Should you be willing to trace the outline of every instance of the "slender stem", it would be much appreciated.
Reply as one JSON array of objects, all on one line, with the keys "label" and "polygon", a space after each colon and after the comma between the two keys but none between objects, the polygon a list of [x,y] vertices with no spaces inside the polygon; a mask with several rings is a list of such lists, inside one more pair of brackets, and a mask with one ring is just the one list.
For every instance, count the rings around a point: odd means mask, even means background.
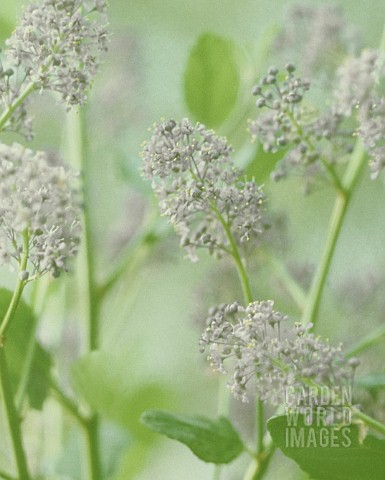
[{"label": "slender stem", "polygon": [[[39,282],[35,282],[30,299],[30,304],[34,312],[32,325],[31,326],[31,331],[22,368],[20,379],[16,392],[15,402],[17,410],[21,413],[26,394],[28,385],[31,380],[32,366],[37,345],[36,337],[36,333],[38,322],[43,310],[42,300],[38,301],[38,293],[42,284],[42,278]],[[39,295],[45,298],[47,293],[48,281],[43,282],[44,287],[43,296]],[[31,277],[28,277],[28,284],[31,280]]]},{"label": "slender stem", "polygon": [[[218,378],[217,404],[217,416],[226,416],[229,414],[230,406],[230,399],[228,393],[227,384],[227,380],[223,375],[219,375]],[[221,473],[222,469],[222,465],[215,465],[213,473],[213,480],[220,480]]]},{"label": "slender stem", "polygon": [[342,181],[343,191],[338,191],[331,217],[324,249],[322,253],[320,262],[311,287],[305,309],[303,313],[302,320],[303,324],[311,323],[315,326],[317,320],[318,312],[324,288],[326,281],[334,255],[337,243],[352,194],[364,164],[365,158],[365,153],[360,141],[358,140],[350,161]]},{"label": "slender stem", "polygon": [[256,399],[256,404],[257,410],[256,408],[257,428],[257,454],[259,455],[263,452],[264,448],[264,442],[263,444],[264,434],[264,405],[261,399],[257,398],[259,399]]},{"label": "slender stem", "polygon": [[88,334],[88,347],[90,351],[97,349],[98,345],[99,315],[99,298],[97,292],[98,290],[96,282],[95,269],[95,263],[96,255],[94,242],[92,218],[91,217],[91,206],[92,202],[90,188],[90,161],[87,148],[84,114],[82,109],[79,109],[70,116],[70,140],[72,147],[71,154],[75,163],[81,168],[83,184],[84,210],[83,219],[84,239],[83,246],[85,253],[85,270],[87,289],[87,296]]},{"label": "slender stem", "polygon": [[28,384],[29,384],[32,366],[37,344],[35,336],[38,319],[37,315],[33,315],[33,325],[31,325],[31,331],[22,370],[21,372],[21,376],[16,393],[15,400],[16,409],[20,412],[22,408],[26,395]]},{"label": "slender stem", "polygon": [[99,420],[97,415],[93,415],[91,419],[87,422],[86,426],[85,431],[87,442],[87,455],[90,474],[90,477],[92,480],[101,479],[102,477],[101,467],[99,455],[98,453],[100,449],[99,440]]},{"label": "slender stem", "polygon": [[249,279],[246,270],[244,266],[237,246],[229,226],[215,205],[211,205],[214,211],[223,227],[230,244],[231,248],[232,255],[235,262],[238,274],[241,284],[244,297],[246,304],[252,303],[253,299]]},{"label": "slender stem", "polygon": [[4,349],[5,339],[5,333],[13,318],[19,303],[26,282],[21,275],[27,268],[29,248],[29,238],[28,231],[26,228],[23,233],[23,249],[19,269],[19,277],[10,303],[0,326],[0,375],[5,407],[11,434],[14,453],[20,479],[26,480],[30,480],[26,458],[22,442],[22,436],[20,426],[20,421],[17,410],[14,403],[14,398],[13,391],[9,375],[7,363]]},{"label": "slender stem", "polygon": [[87,448],[87,460],[90,476],[91,479],[100,478],[100,460],[97,453],[99,450],[99,438],[98,440],[99,430],[98,420],[95,414],[91,417],[86,417],[79,411],[78,407],[74,401],[66,395],[53,378],[50,378],[50,384],[51,390],[54,396],[63,407],[82,427],[86,438]]},{"label": "slender stem", "polygon": [[12,387],[11,383],[5,354],[3,345],[0,348],[0,373],[3,396],[6,411],[11,435],[14,453],[19,477],[24,480],[30,480],[27,463],[22,441],[22,436],[20,426],[20,420],[14,404]]},{"label": "slender stem", "polygon": [[[213,205],[212,207],[224,229],[232,250],[232,255],[234,259],[240,280],[245,301],[247,305],[253,301],[253,297],[250,284],[249,279],[237,246],[229,226],[217,208]],[[260,467],[261,469],[264,462],[264,458],[263,454],[264,448],[263,440],[264,434],[264,407],[263,403],[260,399],[256,399],[256,413],[257,435],[257,452],[260,456]]]},{"label": "slender stem", "polygon": [[51,377],[49,382],[52,395],[73,418],[77,420],[82,427],[86,427],[88,419],[80,412],[78,407],[74,401],[69,397],[66,394],[57,383],[55,379]]},{"label": "slender stem", "polygon": [[29,239],[28,232],[26,229],[23,233],[23,249],[22,256],[19,268],[19,276],[17,282],[10,304],[8,308],[5,316],[0,325],[0,344],[3,343],[6,331],[19,303],[23,290],[26,284],[26,280],[21,276],[21,273],[26,270],[27,266],[29,250]]},{"label": "slender stem", "polygon": [[377,421],[371,417],[363,413],[357,409],[353,407],[352,406],[352,411],[355,417],[358,418],[364,422],[367,426],[380,433],[384,435],[385,435],[385,425]]},{"label": "slender stem", "polygon": [[25,100],[29,95],[31,93],[36,89],[36,87],[34,83],[30,83],[20,95],[16,98],[12,104],[10,104],[0,117],[0,131],[1,131],[6,123],[10,118],[15,111]]},{"label": "slender stem", "polygon": [[[69,131],[72,150],[72,154],[77,165],[81,167],[83,177],[84,213],[83,217],[84,239],[83,245],[84,251],[84,266],[86,278],[87,293],[86,293],[88,337],[87,342],[89,351],[93,351],[98,348],[99,338],[99,328],[100,298],[98,294],[98,288],[95,273],[95,262],[96,256],[93,233],[91,213],[91,206],[92,202],[90,193],[90,159],[87,150],[86,135],[84,117],[83,111],[80,109],[70,116]],[[100,456],[99,433],[99,420],[97,415],[94,415],[88,425],[86,430],[89,476],[91,480],[100,480],[102,477],[102,469]]]},{"label": "slender stem", "polygon": [[165,234],[161,233],[158,233],[156,226],[151,219],[149,226],[145,227],[127,244],[115,265],[113,266],[111,271],[101,283],[98,288],[99,297],[104,297],[117,283],[126,272],[134,267],[146,258],[147,254],[151,251],[151,247]]},{"label": "slender stem", "polygon": [[288,271],[284,264],[278,259],[274,256],[267,252],[263,252],[264,257],[272,268],[284,287],[290,295],[301,312],[304,310],[306,303],[306,295],[303,289]]},{"label": "slender stem", "polygon": [[250,464],[249,468],[246,473],[243,480],[261,480],[266,472],[275,451],[275,446],[271,441],[269,444],[261,454],[254,458],[253,462]]},{"label": "slender stem", "polygon": [[356,356],[360,354],[366,350],[376,345],[385,340],[385,325],[381,325],[381,326],[366,336],[354,345],[345,351],[344,356],[349,357]]}]

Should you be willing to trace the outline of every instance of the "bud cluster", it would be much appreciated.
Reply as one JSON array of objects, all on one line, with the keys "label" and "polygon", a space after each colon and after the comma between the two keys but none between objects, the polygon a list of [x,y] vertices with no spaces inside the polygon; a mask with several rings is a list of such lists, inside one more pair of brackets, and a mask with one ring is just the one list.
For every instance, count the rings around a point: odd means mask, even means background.
[{"label": "bud cluster", "polygon": [[26,279],[30,276],[40,276],[50,271],[54,276],[58,276],[62,270],[66,270],[67,260],[76,254],[80,240],[80,197],[75,173],[59,165],[54,165],[46,152],[34,152],[18,144],[8,146],[0,143],[0,265],[11,264],[13,260],[21,264],[24,255],[28,255],[28,267],[31,271],[25,272]]},{"label": "bud cluster", "polygon": [[266,76],[254,87],[252,92],[257,98],[256,105],[259,109],[267,108],[268,112],[260,114],[255,120],[250,123],[250,131],[254,139],[258,139],[262,144],[264,151],[274,153],[283,148],[285,155],[272,175],[273,180],[278,180],[286,176],[291,169],[297,168],[310,180],[314,173],[320,171],[324,161],[328,165],[334,165],[340,156],[351,151],[351,142],[347,142],[346,138],[350,139],[351,132],[343,132],[342,127],[343,116],[337,112],[330,111],[320,116],[317,111],[312,110],[304,105],[304,97],[310,86],[310,82],[294,76],[295,68],[293,64],[286,64],[283,80],[278,68],[270,67]]},{"label": "bud cluster", "polygon": [[[232,379],[229,385],[231,391],[236,398],[247,401],[247,386],[250,381],[254,383],[256,392],[262,400],[278,405],[286,399],[285,392],[287,388],[299,388],[310,385],[323,385],[333,387],[340,385],[350,385],[353,379],[354,372],[359,363],[357,359],[345,360],[341,353],[341,346],[333,347],[308,331],[311,325],[305,327],[297,323],[285,329],[288,317],[273,309],[274,301],[251,302],[246,308],[236,303],[224,305],[211,309],[207,322],[207,327],[200,340],[201,352],[208,350],[209,359],[214,369],[222,373],[227,373],[224,363],[228,359],[233,365]],[[309,398],[308,401],[316,401],[316,398]]]},{"label": "bud cluster", "polygon": [[262,229],[261,209],[264,197],[259,187],[252,181],[242,181],[241,172],[234,166],[231,156],[232,149],[224,138],[219,137],[211,130],[207,129],[201,124],[192,125],[187,118],[178,123],[172,120],[156,125],[150,141],[145,144],[142,154],[144,161],[144,176],[153,181],[152,185],[158,197],[161,213],[169,217],[181,239],[181,246],[186,248],[192,260],[197,260],[196,251],[198,247],[208,248],[211,253],[219,254],[232,249],[230,234],[242,243],[259,235]]}]

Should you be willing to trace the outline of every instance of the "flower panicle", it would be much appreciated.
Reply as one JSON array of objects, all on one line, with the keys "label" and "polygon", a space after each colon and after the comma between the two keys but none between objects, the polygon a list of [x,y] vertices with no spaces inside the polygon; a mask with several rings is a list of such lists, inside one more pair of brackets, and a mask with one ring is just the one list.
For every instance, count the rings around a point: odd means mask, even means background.
[{"label": "flower panicle", "polygon": [[[4,63],[0,69],[0,105],[4,113],[25,90],[32,87],[32,90],[50,90],[58,93],[68,110],[75,105],[82,105],[86,100],[88,91],[97,72],[100,62],[100,54],[107,49],[108,37],[105,18],[106,2],[102,0],[44,0],[40,3],[34,2],[27,5],[12,35],[6,42],[4,53]],[[13,113],[4,128],[24,134],[28,139],[31,135],[30,118],[27,114],[24,101]]]},{"label": "flower panicle", "polygon": [[250,239],[258,237],[263,228],[262,211],[264,196],[261,189],[255,182],[243,179],[241,171],[235,166],[231,157],[232,149],[224,138],[220,137],[200,123],[193,125],[187,118],[177,122],[169,120],[156,125],[149,142],[145,144],[142,154],[144,162],[143,175],[150,180],[158,198],[161,213],[170,219],[181,239],[181,246],[186,248],[192,260],[197,260],[196,250],[203,247],[219,256],[232,248],[228,233],[241,243],[246,242]]},{"label": "flower panicle", "polygon": [[207,327],[200,340],[201,352],[208,351],[208,357],[213,368],[221,373],[227,373],[225,362],[231,362],[233,371],[229,385],[230,390],[235,397],[248,402],[248,385],[252,383],[256,392],[263,401],[279,405],[287,399],[285,393],[288,388],[295,389],[305,387],[310,384],[332,387],[339,385],[351,385],[358,363],[357,359],[346,360],[341,353],[341,345],[335,347],[309,332],[311,324],[304,326],[299,323],[288,326],[288,316],[274,310],[274,301],[252,302],[246,308],[236,302],[212,308],[207,319]]},{"label": "flower panicle", "polygon": [[[59,163],[54,163],[50,155],[44,152],[34,152],[17,143],[9,146],[0,143],[0,264],[21,264],[23,255],[28,254],[28,271],[25,278],[35,278],[50,272],[55,277],[68,268],[68,260],[76,255],[80,241],[81,229],[80,221],[81,201],[77,174]],[[26,253],[26,239],[28,244]]]}]

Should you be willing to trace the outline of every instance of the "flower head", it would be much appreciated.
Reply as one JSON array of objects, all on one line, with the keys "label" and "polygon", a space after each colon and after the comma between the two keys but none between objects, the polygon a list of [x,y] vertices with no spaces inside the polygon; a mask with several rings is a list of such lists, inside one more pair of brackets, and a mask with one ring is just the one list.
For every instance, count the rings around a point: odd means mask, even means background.
[{"label": "flower head", "polygon": [[62,270],[66,270],[67,260],[76,254],[80,240],[80,202],[75,173],[59,165],[53,165],[46,153],[33,151],[18,144],[9,146],[0,143],[0,264],[10,264],[13,260],[20,264],[24,255],[28,256],[29,274],[39,276],[49,271],[57,277]]},{"label": "flower head", "polygon": [[300,323],[285,329],[288,317],[274,310],[274,301],[263,301],[250,303],[246,308],[236,303],[228,304],[211,310],[207,322],[207,327],[200,341],[201,351],[208,350],[209,358],[213,367],[221,373],[227,373],[224,363],[227,360],[233,363],[233,374],[229,387],[235,397],[247,402],[247,384],[254,381],[256,391],[263,401],[269,401],[274,404],[280,404],[286,399],[285,392],[287,388],[299,388],[308,384],[332,386],[348,384],[352,381],[357,362],[347,362],[341,354],[341,346],[335,348],[307,331],[311,325],[303,327]]},{"label": "flower head", "polygon": [[100,51],[106,50],[106,42],[107,36],[105,26],[90,18],[93,11],[101,13],[105,10],[105,0],[44,0],[39,3],[32,3],[26,7],[17,27],[13,34],[6,42],[7,48],[6,53],[11,64],[17,68],[22,67],[25,73],[26,79],[34,84],[36,88],[57,91],[68,106],[84,103],[87,91],[96,73],[99,64],[98,57]]},{"label": "flower head", "polygon": [[219,253],[231,248],[229,237],[229,233],[241,242],[245,242],[259,234],[262,229],[261,207],[263,202],[263,194],[254,181],[242,181],[241,173],[234,165],[230,155],[232,150],[224,138],[219,137],[211,130],[207,130],[202,124],[192,125],[186,118],[178,123],[172,120],[156,125],[151,139],[145,146],[142,154],[144,161],[144,175],[151,180],[159,200],[161,213],[168,216],[181,237],[181,245],[187,248],[191,258],[196,260],[196,247],[206,247],[211,252]]},{"label": "flower head", "polygon": [[336,78],[336,85],[334,89],[334,108],[338,113],[342,114],[346,117],[350,116],[358,109],[362,110],[366,108],[367,104],[371,102],[378,72],[377,68],[378,64],[379,54],[376,50],[364,50],[359,57],[350,58],[341,65],[337,71]]},{"label": "flower head", "polygon": [[326,173],[338,162],[351,152],[353,131],[344,124],[345,116],[334,108],[322,112],[305,102],[305,96],[310,88],[310,82],[295,76],[295,67],[291,64],[286,64],[284,77],[276,67],[270,67],[268,75],[262,78],[252,91],[253,95],[257,97],[256,104],[258,109],[267,110],[250,123],[250,131],[253,138],[258,140],[265,151],[274,153],[281,149],[285,154],[272,174],[272,180],[279,180],[287,176],[290,171],[297,170],[302,173],[306,182],[306,190],[314,184],[316,176]]}]

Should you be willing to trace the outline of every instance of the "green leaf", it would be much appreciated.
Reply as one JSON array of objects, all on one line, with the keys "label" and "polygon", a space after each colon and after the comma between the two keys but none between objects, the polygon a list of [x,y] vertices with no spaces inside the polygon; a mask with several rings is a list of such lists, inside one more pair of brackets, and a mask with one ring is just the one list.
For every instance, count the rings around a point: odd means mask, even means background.
[{"label": "green leaf", "polygon": [[136,439],[145,443],[152,442],[152,436],[139,422],[140,415],[146,410],[157,407],[163,407],[170,402],[170,396],[166,387],[150,380],[143,384],[136,384],[132,373],[127,369],[127,365],[123,365],[117,357],[106,351],[97,351],[84,356],[73,364],[71,370],[71,377],[74,388],[87,402],[93,409],[109,419],[127,428]]},{"label": "green leaf", "polygon": [[[34,326],[36,323],[36,319],[32,310],[22,298],[17,308],[15,315],[10,324],[6,335],[5,344],[5,350],[13,386],[15,393],[19,384],[24,366],[31,336],[34,335]],[[40,410],[49,391],[49,373],[51,365],[51,358],[48,352],[43,349],[38,343],[34,352],[27,390],[27,396],[31,407]],[[5,289],[0,289],[0,318],[4,317],[12,297],[12,292]]]},{"label": "green leaf", "polygon": [[218,464],[224,464],[230,462],[242,453],[244,447],[237,432],[227,418],[221,417],[216,420],[212,420],[202,416],[194,415],[177,415],[161,410],[151,410],[146,412],[142,415],[141,420],[147,427],[170,438],[177,440],[190,448],[195,455],[203,461]]},{"label": "green leaf", "polygon": [[316,419],[311,425],[307,425],[303,416],[294,414],[291,419],[287,416],[275,417],[269,420],[267,426],[275,445],[279,447],[285,455],[293,460],[314,480],[383,480],[385,476],[385,439],[379,439],[371,435],[367,436],[364,441],[360,442],[359,430],[358,426],[353,424],[344,426],[339,429],[329,426],[325,426],[320,418]]},{"label": "green leaf", "polygon": [[224,122],[233,109],[236,103],[240,83],[234,44],[230,40],[208,33],[200,35],[195,46],[191,50],[184,76],[184,89],[185,101],[191,113],[195,118],[211,128],[217,127]]}]

